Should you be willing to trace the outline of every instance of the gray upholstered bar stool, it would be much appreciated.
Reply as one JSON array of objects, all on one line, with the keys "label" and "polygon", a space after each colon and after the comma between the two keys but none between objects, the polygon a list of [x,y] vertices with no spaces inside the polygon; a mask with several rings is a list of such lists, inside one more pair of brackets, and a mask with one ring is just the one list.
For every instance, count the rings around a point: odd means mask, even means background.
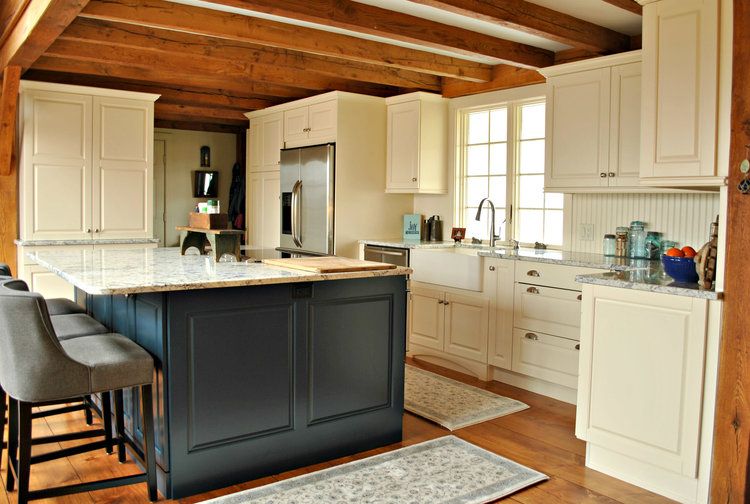
[{"label": "gray upholstered bar stool", "polygon": [[[18,484],[18,502],[24,504],[30,500],[90,491],[146,481],[150,500],[157,500],[152,393],[153,359],[144,349],[122,335],[114,333],[94,336],[87,336],[61,341],[56,337],[42,296],[37,293],[6,290],[0,294],[0,384],[10,398],[7,491],[13,491],[17,478]],[[39,455],[31,456],[32,407],[38,404],[77,398],[81,396],[140,386],[142,400],[143,440],[144,446],[142,463],[146,468],[146,473],[33,491],[29,491],[29,478],[32,464],[100,448],[104,442],[94,442]],[[125,434],[122,422],[122,412],[116,403],[118,444],[128,442],[134,449],[135,456],[139,458],[140,449]]]},{"label": "gray upholstered bar stool", "polygon": [[[46,299],[48,311],[51,316],[72,314],[85,313],[85,309],[70,299],[64,298],[52,298],[50,299]],[[7,263],[0,262],[0,278],[5,277],[12,278],[12,273],[10,267]]]}]

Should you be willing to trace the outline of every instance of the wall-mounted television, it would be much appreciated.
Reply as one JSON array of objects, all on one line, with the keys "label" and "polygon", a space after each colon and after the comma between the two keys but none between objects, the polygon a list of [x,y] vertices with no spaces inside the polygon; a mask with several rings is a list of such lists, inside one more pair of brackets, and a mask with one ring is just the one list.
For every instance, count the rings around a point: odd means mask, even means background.
[{"label": "wall-mounted television", "polygon": [[195,171],[194,188],[194,197],[199,198],[213,198],[218,196],[218,171]]}]

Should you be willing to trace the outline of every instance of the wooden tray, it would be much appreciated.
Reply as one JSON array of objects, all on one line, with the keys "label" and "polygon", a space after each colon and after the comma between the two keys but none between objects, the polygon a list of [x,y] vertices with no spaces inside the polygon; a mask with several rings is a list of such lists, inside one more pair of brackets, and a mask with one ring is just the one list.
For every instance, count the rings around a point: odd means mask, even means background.
[{"label": "wooden tray", "polygon": [[383,270],[396,268],[396,265],[341,257],[329,256],[327,257],[289,258],[283,259],[264,259],[263,262],[269,265],[320,273],[351,272],[360,271]]},{"label": "wooden tray", "polygon": [[192,228],[207,229],[228,229],[228,214],[222,213],[213,214],[190,212],[189,215],[188,227]]}]

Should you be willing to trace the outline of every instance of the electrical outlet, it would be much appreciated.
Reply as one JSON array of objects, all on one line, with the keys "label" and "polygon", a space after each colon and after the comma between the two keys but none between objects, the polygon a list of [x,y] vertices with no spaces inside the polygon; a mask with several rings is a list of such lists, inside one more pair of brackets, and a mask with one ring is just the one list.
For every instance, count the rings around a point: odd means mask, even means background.
[{"label": "electrical outlet", "polygon": [[586,223],[584,224],[579,224],[579,241],[593,241],[594,239],[593,224]]}]

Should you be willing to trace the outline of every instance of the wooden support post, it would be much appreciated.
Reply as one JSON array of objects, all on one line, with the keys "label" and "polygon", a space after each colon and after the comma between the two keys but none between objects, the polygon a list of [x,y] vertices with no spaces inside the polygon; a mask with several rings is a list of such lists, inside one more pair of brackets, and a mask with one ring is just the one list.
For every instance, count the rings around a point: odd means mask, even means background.
[{"label": "wooden support post", "polygon": [[18,183],[16,127],[18,96],[21,69],[17,66],[10,66],[5,69],[3,76],[2,96],[0,98],[0,261],[10,264],[12,273],[17,274],[15,239],[18,237]]},{"label": "wooden support post", "polygon": [[734,34],[730,158],[728,192],[727,236],[723,325],[719,361],[711,486],[711,503],[738,503],[750,501],[748,483],[750,432],[750,332],[748,325],[750,318],[750,271],[746,263],[746,252],[750,246],[750,196],[738,192],[737,185],[743,176],[739,169],[740,162],[747,157],[746,145],[750,144],[750,89],[747,84],[750,74],[750,51],[744,29],[750,22],[750,5],[744,0],[734,0]]}]

